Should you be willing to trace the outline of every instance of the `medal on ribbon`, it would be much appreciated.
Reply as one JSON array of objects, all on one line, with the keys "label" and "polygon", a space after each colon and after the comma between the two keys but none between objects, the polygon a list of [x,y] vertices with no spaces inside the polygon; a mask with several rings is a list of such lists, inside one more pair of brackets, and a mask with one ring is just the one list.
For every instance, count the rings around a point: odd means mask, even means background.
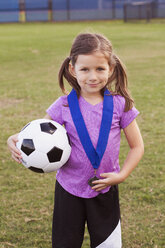
[{"label": "medal on ribbon", "polygon": [[99,179],[96,175],[96,171],[95,169],[94,176],[89,179],[88,182],[89,186],[93,187],[94,186],[93,182],[97,180],[99,180]]},{"label": "medal on ribbon", "polygon": [[80,109],[77,94],[74,88],[68,96],[68,102],[72,118],[75,126],[82,145],[88,158],[90,161],[94,169],[95,173],[93,177],[88,180],[88,184],[92,187],[93,186],[92,182],[99,179],[99,178],[96,177],[96,170],[98,169],[107,146],[109,134],[110,133],[113,115],[113,98],[109,91],[106,89],[104,93],[103,108],[102,119],[100,129],[99,136],[96,149],[94,147],[91,140],[87,129]]}]

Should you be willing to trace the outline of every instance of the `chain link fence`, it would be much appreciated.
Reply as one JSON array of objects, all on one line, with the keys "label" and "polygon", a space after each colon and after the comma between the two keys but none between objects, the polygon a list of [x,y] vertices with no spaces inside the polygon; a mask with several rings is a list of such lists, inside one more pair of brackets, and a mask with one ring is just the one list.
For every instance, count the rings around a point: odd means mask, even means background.
[{"label": "chain link fence", "polygon": [[[133,0],[75,0],[0,0],[0,22],[19,22],[52,21],[68,21],[91,20],[100,20],[121,19],[125,19],[125,5],[133,2],[137,2]],[[154,18],[165,18],[165,0],[153,0],[156,12],[155,10]],[[132,10],[128,11],[133,14]],[[142,1],[138,0],[138,2],[138,3]],[[134,13],[135,16],[138,13]],[[142,2],[148,2],[147,0],[145,1]]]}]

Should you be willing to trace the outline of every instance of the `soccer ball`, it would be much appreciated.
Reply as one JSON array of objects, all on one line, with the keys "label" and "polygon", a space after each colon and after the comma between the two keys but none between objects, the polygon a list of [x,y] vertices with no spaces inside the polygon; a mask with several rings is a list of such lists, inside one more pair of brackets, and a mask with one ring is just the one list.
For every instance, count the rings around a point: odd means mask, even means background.
[{"label": "soccer ball", "polygon": [[35,172],[41,173],[48,172],[52,172],[57,170],[65,164],[69,158],[71,151],[71,147],[69,138],[66,131],[64,127],[58,123],[54,121],[46,119],[38,119],[32,121],[25,126],[20,132],[18,136],[18,141],[16,144],[17,148],[21,151],[22,158],[21,163],[27,168]]}]

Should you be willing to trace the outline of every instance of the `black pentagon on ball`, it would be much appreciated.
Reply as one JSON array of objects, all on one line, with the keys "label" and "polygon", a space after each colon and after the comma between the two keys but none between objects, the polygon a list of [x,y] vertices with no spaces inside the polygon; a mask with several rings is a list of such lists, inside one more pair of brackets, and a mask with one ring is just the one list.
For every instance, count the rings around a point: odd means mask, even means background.
[{"label": "black pentagon on ball", "polygon": [[61,159],[63,153],[63,149],[62,151],[61,149],[57,147],[53,147],[47,154],[49,162],[51,163],[54,162],[59,162]]},{"label": "black pentagon on ball", "polygon": [[55,126],[50,122],[44,122],[46,123],[41,123],[40,125],[42,133],[43,132],[45,132],[49,134],[54,134],[54,133],[56,130],[57,129],[56,126]]},{"label": "black pentagon on ball", "polygon": [[21,149],[28,157],[34,150],[35,152],[35,147],[32,139],[23,139],[22,146],[21,144]]},{"label": "black pentagon on ball", "polygon": [[27,168],[33,171],[33,172],[40,173],[44,173],[44,171],[42,169],[31,166]]}]

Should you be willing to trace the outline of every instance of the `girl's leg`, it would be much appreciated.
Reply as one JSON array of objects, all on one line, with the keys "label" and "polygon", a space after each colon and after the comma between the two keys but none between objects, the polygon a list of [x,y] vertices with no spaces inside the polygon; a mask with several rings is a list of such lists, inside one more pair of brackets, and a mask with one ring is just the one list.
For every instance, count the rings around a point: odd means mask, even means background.
[{"label": "girl's leg", "polygon": [[120,214],[119,202],[118,191],[118,187],[116,186],[112,186],[108,192],[104,194],[100,194],[96,197],[91,199],[86,199],[87,222],[89,232],[91,241],[91,247],[94,248],[121,248],[121,237]]},{"label": "girl's leg", "polygon": [[60,184],[56,181],[55,196],[55,201],[53,218],[52,233],[52,248],[80,248],[82,244],[84,235],[85,221],[86,217],[85,212],[85,207],[83,199],[72,195],[70,194],[62,188]]}]

